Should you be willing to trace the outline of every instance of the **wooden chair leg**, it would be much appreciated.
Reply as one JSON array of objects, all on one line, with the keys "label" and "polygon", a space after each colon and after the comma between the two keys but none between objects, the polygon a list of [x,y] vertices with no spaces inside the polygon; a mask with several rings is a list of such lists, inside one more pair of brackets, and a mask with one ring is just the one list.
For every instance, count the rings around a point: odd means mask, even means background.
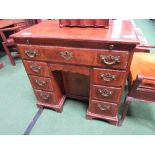
[{"label": "wooden chair leg", "polygon": [[15,61],[13,57],[10,52],[10,51],[4,42],[2,42],[3,47],[10,60],[10,61],[13,66],[17,65],[15,63]]},{"label": "wooden chair leg", "polygon": [[130,91],[132,87],[132,79],[131,72],[129,72],[128,79],[127,78],[128,84],[128,90],[130,93]]},{"label": "wooden chair leg", "polygon": [[126,116],[128,109],[128,108],[131,103],[133,99],[132,97],[127,96],[125,100],[125,104],[124,105],[122,114],[121,118],[118,123],[118,126],[121,126]]}]

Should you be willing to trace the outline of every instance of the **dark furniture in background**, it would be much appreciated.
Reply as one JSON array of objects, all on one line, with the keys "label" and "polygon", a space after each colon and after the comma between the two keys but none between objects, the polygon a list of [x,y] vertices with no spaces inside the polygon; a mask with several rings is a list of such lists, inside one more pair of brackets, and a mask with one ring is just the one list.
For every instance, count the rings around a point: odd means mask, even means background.
[{"label": "dark furniture in background", "polygon": [[[7,27],[12,26],[14,24],[14,20],[9,19],[3,20],[5,19],[1,19],[0,22],[0,30]],[[3,66],[3,65],[0,61],[0,70]],[[1,43],[3,41],[1,37],[0,40]],[[0,46],[0,50],[2,50],[2,46]]]},{"label": "dark furniture in background", "polygon": [[38,101],[37,104],[40,107],[44,107],[51,108],[61,113],[66,96],[67,97],[83,100],[89,103],[87,113],[86,115],[88,119],[96,118],[106,120],[115,125],[118,123],[118,111],[126,80],[128,76],[134,50],[134,49],[139,42],[133,29],[131,22],[127,20],[122,21],[118,20],[114,20],[109,24],[109,29],[101,28],[80,28],[76,27],[72,28],[69,27],[59,28],[59,21],[54,20],[42,23],[20,32],[12,36],[16,43],[22,59],[27,73],[32,85],[35,94]]},{"label": "dark furniture in background", "polygon": [[[2,40],[2,44],[5,51],[9,58],[12,65],[16,65],[15,62],[14,57],[12,55],[10,50],[11,48],[16,49],[16,45],[13,38],[10,38],[10,36],[6,34],[9,32],[11,34],[15,33],[22,30],[35,24],[36,24],[35,20],[27,19],[28,20],[22,19],[11,19],[13,20],[9,19],[11,20],[1,20],[0,23],[1,27],[0,25],[0,33]],[[18,53],[15,57],[19,57]]]},{"label": "dark furniture in background", "polygon": [[[6,28],[13,25],[14,23],[15,22],[11,19],[0,19],[0,29]],[[0,36],[0,51],[3,51],[3,47],[1,43],[2,42],[2,38]]]}]

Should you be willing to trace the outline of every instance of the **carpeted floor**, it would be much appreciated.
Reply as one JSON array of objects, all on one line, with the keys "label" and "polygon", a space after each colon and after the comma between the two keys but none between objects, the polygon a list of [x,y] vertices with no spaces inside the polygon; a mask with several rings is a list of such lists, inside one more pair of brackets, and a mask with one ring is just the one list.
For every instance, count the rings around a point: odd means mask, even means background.
[{"label": "carpeted floor", "polygon": [[[88,105],[84,102],[77,101],[75,100],[67,99],[65,103],[63,111],[61,114],[51,110],[45,109],[33,128],[30,134],[41,134],[45,135],[50,134],[54,135],[55,134],[70,134],[91,135],[89,134],[97,135],[126,134],[155,134],[155,104],[135,104],[140,101],[135,101],[130,107],[127,117],[122,127],[113,126],[103,121],[97,120],[86,120],[85,116]],[[10,62],[6,56],[0,57],[0,61],[4,63],[4,68],[0,70],[0,134],[2,135],[6,134],[11,135],[19,135],[24,133],[27,127],[38,110],[36,106],[36,99],[25,71],[23,66],[21,60],[16,60],[17,66],[15,67],[11,66]],[[148,20],[134,20],[135,24],[141,29],[149,43],[155,44],[155,23]]]}]

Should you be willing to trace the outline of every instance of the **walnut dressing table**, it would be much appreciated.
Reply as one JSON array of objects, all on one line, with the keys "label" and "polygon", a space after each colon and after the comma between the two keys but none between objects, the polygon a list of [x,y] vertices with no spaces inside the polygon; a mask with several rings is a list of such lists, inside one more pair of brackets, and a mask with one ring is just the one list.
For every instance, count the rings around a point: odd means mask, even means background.
[{"label": "walnut dressing table", "polygon": [[15,40],[27,73],[31,83],[38,102],[36,103],[40,107],[44,107],[53,109],[61,113],[66,96],[67,97],[84,100],[89,103],[86,116],[87,119],[97,118],[105,120],[115,125],[118,123],[118,110],[127,77],[133,54],[133,50],[139,42],[137,38],[131,23],[129,20],[113,20],[110,22],[109,29],[101,28],[67,28],[69,27],[60,28],[57,20],[41,23],[19,32],[12,36]]}]

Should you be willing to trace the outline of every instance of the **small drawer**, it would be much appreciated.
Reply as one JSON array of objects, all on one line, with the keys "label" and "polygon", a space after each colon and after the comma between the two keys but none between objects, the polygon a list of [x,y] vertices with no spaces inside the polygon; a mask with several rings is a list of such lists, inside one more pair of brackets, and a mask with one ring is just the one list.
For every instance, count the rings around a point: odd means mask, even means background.
[{"label": "small drawer", "polygon": [[39,90],[34,90],[36,96],[38,101],[44,103],[51,104],[55,104],[55,100],[54,96],[52,92],[48,92]]},{"label": "small drawer", "polygon": [[115,70],[105,69],[94,68],[93,71],[93,84],[100,85],[113,86],[120,87],[124,85],[126,78],[126,72],[124,71]]},{"label": "small drawer", "polygon": [[17,45],[18,47],[18,49],[22,58],[30,60],[43,60],[44,56],[43,52],[41,52],[40,46],[37,46],[33,45],[35,46],[31,45]]},{"label": "small drawer", "polygon": [[23,60],[24,65],[26,70],[28,74],[32,75],[36,75],[41,76],[49,77],[49,72],[48,68],[47,63],[43,62],[39,62],[31,61]]},{"label": "small drawer", "polygon": [[105,68],[118,69],[126,69],[128,64],[129,54],[128,52],[124,51],[109,50],[105,50],[102,52],[98,51],[97,54],[95,62],[95,66],[101,66]]},{"label": "small drawer", "polygon": [[120,88],[109,87],[103,86],[99,86],[93,85],[92,88],[92,99],[98,100],[102,100],[106,102],[110,102],[119,103],[121,98],[122,93],[122,89]]},{"label": "small drawer", "polygon": [[36,76],[29,75],[30,80],[33,88],[36,89],[46,90],[49,91],[53,91],[51,79],[49,78],[40,77]]},{"label": "small drawer", "polygon": [[117,105],[113,103],[104,102],[92,100],[90,103],[89,107],[89,111],[92,113],[104,116],[115,117],[117,116],[118,109],[118,105]]},{"label": "small drawer", "polygon": [[105,43],[101,46],[105,47],[103,48],[109,50],[114,50],[125,51],[129,51],[134,50],[132,49],[136,46],[134,45],[124,44],[120,44],[116,43],[116,44]]}]

